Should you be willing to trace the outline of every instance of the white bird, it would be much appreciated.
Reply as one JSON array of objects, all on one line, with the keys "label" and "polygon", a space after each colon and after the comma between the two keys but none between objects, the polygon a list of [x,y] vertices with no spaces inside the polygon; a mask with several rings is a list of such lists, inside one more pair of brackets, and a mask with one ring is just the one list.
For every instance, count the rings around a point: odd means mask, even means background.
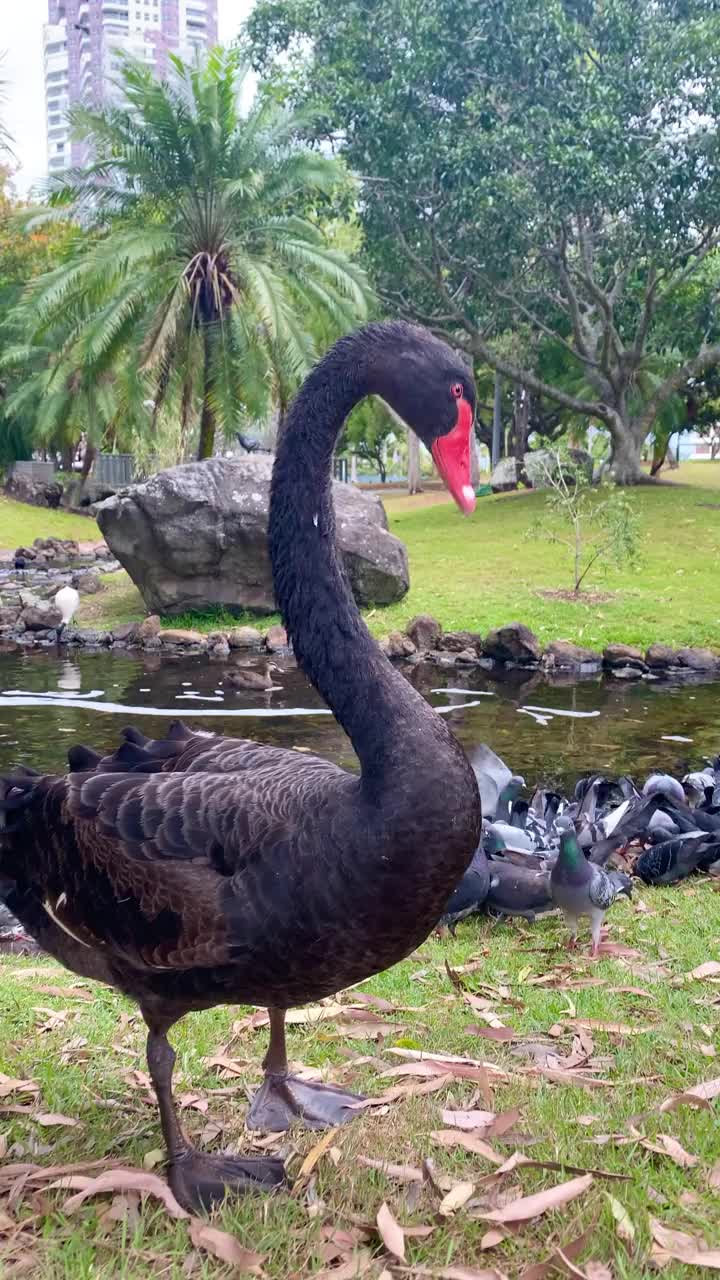
[{"label": "white bird", "polygon": [[75,588],[68,586],[64,586],[57,591],[54,598],[55,607],[61,612],[61,623],[57,629],[57,638],[59,640],[63,630],[71,621],[80,603],[80,596],[78,592]]}]

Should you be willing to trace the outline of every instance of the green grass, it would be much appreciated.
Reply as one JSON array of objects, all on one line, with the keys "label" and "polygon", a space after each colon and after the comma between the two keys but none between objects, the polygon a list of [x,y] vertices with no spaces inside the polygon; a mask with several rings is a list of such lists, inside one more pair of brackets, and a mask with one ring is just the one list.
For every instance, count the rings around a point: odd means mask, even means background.
[{"label": "green grass", "polygon": [[[642,536],[641,559],[637,568],[613,568],[586,581],[590,592],[602,592],[609,598],[598,603],[590,596],[567,602],[540,594],[572,586],[567,553],[541,536],[527,537],[527,531],[544,508],[544,494],[524,492],[481,499],[474,517],[467,521],[438,494],[388,497],[386,505],[391,530],[407,544],[412,588],[398,605],[365,611],[370,628],[378,637],[403,626],[417,613],[432,613],[448,628],[484,632],[513,620],[524,621],[545,643],[561,637],[594,648],[619,641],[643,646],[657,640],[676,645],[717,645],[720,632],[720,595],[716,568],[720,551],[720,462],[684,464],[663,483],[630,491],[630,500],[638,509]],[[13,546],[51,531],[89,538],[94,527],[90,521],[0,500],[0,545]],[[140,595],[124,573],[106,576],[109,592],[84,600],[77,620],[80,626],[108,627],[140,618],[145,613]],[[233,617],[222,610],[163,619],[164,624],[209,631],[246,622],[265,627],[279,618]],[[15,520],[19,536],[6,532]]]},{"label": "green grass", "polygon": [[79,541],[97,541],[101,536],[93,519],[64,512],[34,507],[0,495],[0,549],[12,550],[21,545],[30,545],[36,537],[49,537],[73,538]]},{"label": "green grass", "polygon": [[[617,1280],[642,1280],[651,1273],[649,1216],[720,1246],[717,1192],[709,1186],[709,1172],[720,1160],[719,1099],[707,1111],[684,1107],[659,1115],[659,1103],[670,1094],[720,1074],[718,1059],[706,1055],[720,1050],[718,984],[689,978],[688,971],[719,953],[720,901],[716,883],[695,881],[680,888],[642,891],[640,903],[618,905],[610,915],[611,939],[636,949],[639,956],[567,959],[562,922],[549,916],[532,927],[473,921],[459,925],[457,940],[429,940],[411,959],[362,985],[393,1003],[396,1030],[382,1043],[347,1038],[334,1021],[290,1030],[290,1057],[355,1090],[376,1094],[397,1081],[381,1079],[378,1072],[395,1061],[386,1051],[395,1043],[484,1059],[507,1071],[510,1079],[494,1086],[493,1110],[519,1108],[519,1149],[531,1157],[621,1174],[626,1181],[595,1180],[582,1198],[525,1226],[485,1255],[478,1244],[488,1225],[472,1217],[472,1205],[446,1221],[437,1215],[439,1197],[427,1183],[416,1206],[408,1205],[404,1186],[358,1164],[358,1155],[416,1166],[432,1157],[437,1175],[472,1182],[479,1197],[492,1167],[485,1157],[437,1145],[431,1133],[443,1127],[440,1110],[485,1107],[474,1083],[457,1079],[436,1092],[391,1105],[385,1114],[365,1113],[333,1139],[337,1162],[321,1160],[311,1196],[252,1197],[226,1205],[216,1223],[265,1256],[264,1273],[273,1279],[322,1273],[321,1231],[373,1220],[384,1199],[401,1222],[435,1226],[431,1238],[408,1240],[408,1260],[414,1266],[493,1266],[514,1280],[531,1264],[590,1229],[590,1242],[578,1261],[604,1262]],[[69,986],[72,979],[52,963],[10,959],[0,962],[0,999],[4,1013],[0,1069],[12,1077],[36,1079],[42,1092],[28,1113],[6,1110],[26,1100],[11,1095],[0,1100],[0,1134],[9,1149],[8,1160],[58,1164],[109,1156],[138,1167],[162,1146],[155,1107],[133,1070],[145,1071],[142,1022],[124,998],[91,983],[93,1003],[40,992],[38,985]],[[191,1266],[185,1225],[171,1222],[154,1201],[147,1201],[136,1227],[100,1222],[108,1197],[88,1202],[72,1217],[63,1214],[64,1191],[50,1191],[7,1210],[28,1226],[20,1237],[0,1233],[0,1274],[11,1276],[15,1249],[36,1280],[138,1280],[142,1277],[225,1277],[229,1271],[204,1255]],[[243,1128],[245,1093],[257,1085],[266,1032],[242,1033],[232,1041],[231,1025],[244,1011],[222,1009],[189,1016],[173,1034],[178,1051],[178,1094],[195,1094],[208,1111],[186,1110],[183,1119],[196,1142],[210,1123],[220,1127],[209,1147],[252,1149]],[[528,1057],[467,1030],[482,1020],[451,987],[444,969],[473,959],[483,962],[465,981],[481,996],[490,994],[494,1012],[526,1042],[546,1038],[550,1026],[564,1024],[552,1043],[560,1056],[570,1053],[573,1031],[564,1021],[574,1017],[644,1029],[638,1034],[602,1029],[592,1030],[599,1076],[611,1085],[590,1090],[525,1073]],[[638,1144],[620,1145],[616,1137],[631,1137],[655,1140],[661,1133],[675,1138],[697,1163],[686,1169]],[[499,1183],[527,1195],[575,1175],[525,1168]],[[637,1235],[629,1248],[616,1237],[607,1191],[625,1206]],[[246,1065],[239,1078],[221,1079],[205,1060],[231,1041],[228,1056]],[[293,1173],[319,1136],[298,1131],[282,1144]],[[40,1128],[32,1115],[57,1112],[80,1121],[76,1128]],[[376,1280],[383,1268],[378,1240],[369,1239],[376,1258],[366,1274]],[[490,1143],[505,1158],[518,1144],[508,1137]],[[51,1008],[65,1016],[62,1026],[46,1030]],[[663,1274],[670,1280],[689,1274],[674,1263]],[[218,1085],[240,1085],[235,1095],[212,1093]],[[550,974],[555,985],[532,985],[531,977]]]}]

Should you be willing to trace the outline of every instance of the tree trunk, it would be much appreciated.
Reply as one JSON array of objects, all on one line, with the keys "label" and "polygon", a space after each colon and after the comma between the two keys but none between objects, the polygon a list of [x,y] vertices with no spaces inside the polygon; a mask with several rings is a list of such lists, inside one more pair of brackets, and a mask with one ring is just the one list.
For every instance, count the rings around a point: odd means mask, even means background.
[{"label": "tree trunk", "polygon": [[381,484],[386,484],[387,475],[387,471],[384,457],[382,451],[377,451],[379,452],[375,456],[378,467]]},{"label": "tree trunk", "polygon": [[203,330],[204,365],[203,376],[203,396],[200,427],[200,432],[197,459],[203,460],[211,457],[214,451],[216,424],[215,415],[210,403],[212,383],[210,372],[211,356],[211,345],[208,325],[204,324]]},{"label": "tree trunk", "polygon": [[472,432],[470,438],[470,481],[473,489],[477,490],[480,483],[480,465],[478,444],[475,432]]},{"label": "tree trunk", "polygon": [[412,430],[408,430],[408,448],[407,452],[408,462],[408,493],[411,495],[422,492],[421,480],[420,461],[420,443],[418,438]]},{"label": "tree trunk", "polygon": [[491,462],[491,469],[495,468],[500,459],[501,453],[502,429],[502,383],[500,374],[496,369],[495,376],[493,419]]},{"label": "tree trunk", "polygon": [[350,483],[356,485],[358,481],[357,456],[356,453],[352,453],[350,460]]},{"label": "tree trunk", "polygon": [[630,426],[616,416],[612,431],[612,445],[611,470],[616,483],[620,485],[632,485],[644,482],[647,478],[640,467],[642,440],[636,441],[633,436]]},{"label": "tree trunk", "polygon": [[84,485],[88,478],[97,453],[97,447],[86,442],[81,473],[81,484]]},{"label": "tree trunk", "polygon": [[61,451],[61,470],[66,473],[71,473],[76,449],[75,444],[63,444]]},{"label": "tree trunk", "polygon": [[660,471],[665,463],[667,457],[671,436],[660,436],[656,435],[653,445],[653,453],[651,462],[650,473],[651,477],[655,477]]},{"label": "tree trunk", "polygon": [[529,394],[526,389],[516,385],[514,394],[513,431],[514,455],[518,465],[518,470],[522,469],[524,455],[527,450],[527,442],[529,431],[529,417],[530,403]]}]

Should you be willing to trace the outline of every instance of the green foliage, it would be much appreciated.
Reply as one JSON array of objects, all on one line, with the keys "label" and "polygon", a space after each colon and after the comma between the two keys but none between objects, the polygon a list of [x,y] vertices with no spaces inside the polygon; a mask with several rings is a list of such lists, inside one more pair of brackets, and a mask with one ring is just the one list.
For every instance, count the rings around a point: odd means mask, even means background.
[{"label": "green foliage", "polygon": [[557,450],[538,455],[536,464],[542,474],[544,485],[548,490],[544,512],[528,529],[527,536],[534,538],[540,535],[567,549],[572,561],[573,592],[579,593],[583,582],[592,570],[605,569],[610,561],[619,567],[635,567],[638,562],[639,534],[639,518],[637,510],[624,491],[606,484],[593,489],[585,468],[576,462],[567,451]]},{"label": "green foliage", "polygon": [[82,170],[66,172],[55,191],[46,218],[67,210],[82,221],[84,236],[66,262],[40,279],[23,301],[23,317],[31,345],[53,349],[42,397],[52,400],[45,415],[58,427],[73,412],[67,392],[82,388],[96,395],[92,413],[102,435],[122,421],[154,440],[168,419],[179,436],[177,446],[180,455],[200,423],[200,457],[211,454],[217,425],[229,437],[249,421],[267,416],[272,396],[282,401],[304,376],[316,353],[307,320],[320,314],[335,334],[353,326],[365,313],[368,292],[363,273],[326,237],[321,218],[324,205],[333,216],[335,195],[349,184],[342,164],[296,142],[300,121],[269,99],[256,101],[246,116],[239,109],[246,75],[236,52],[215,49],[203,65],[190,67],[173,57],[171,78],[158,82],[148,67],[128,59],[121,74],[125,102],[102,110],[78,109],[73,113],[74,130],[87,141],[96,159]]},{"label": "green foliage", "polygon": [[[580,5],[561,0],[442,0],[420,7],[412,0],[258,0],[247,26],[255,63],[273,76],[275,89],[314,114],[314,134],[335,138],[362,179],[362,218],[367,255],[386,304],[451,336],[475,357],[578,416],[605,422],[613,439],[615,471],[619,479],[638,480],[640,448],[662,407],[685,382],[720,357],[708,330],[696,325],[668,336],[677,294],[696,281],[698,310],[712,311],[713,291],[702,264],[720,241],[720,155],[715,124],[720,114],[720,10],[704,0],[592,0]],[[652,360],[673,353],[662,378],[652,380]],[[506,355],[503,338],[510,330],[521,338],[515,354]]]},{"label": "green foliage", "polygon": [[386,481],[386,446],[394,439],[398,429],[398,425],[381,401],[371,398],[360,403],[352,412],[346,422],[336,450],[339,453],[354,453],[378,471],[382,482]]}]

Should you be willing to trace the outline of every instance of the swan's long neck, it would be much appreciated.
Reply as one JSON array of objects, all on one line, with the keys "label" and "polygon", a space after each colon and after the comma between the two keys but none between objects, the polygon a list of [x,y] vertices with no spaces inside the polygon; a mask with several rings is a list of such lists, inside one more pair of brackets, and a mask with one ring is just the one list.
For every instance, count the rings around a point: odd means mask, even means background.
[{"label": "swan's long neck", "polygon": [[331,468],[334,446],[347,414],[372,386],[367,347],[360,347],[359,358],[351,337],[338,344],[312,372],[289,411],[278,448],[272,479],[269,536],[276,597],[300,663],[350,738],[362,765],[363,779],[391,781],[394,766],[401,764],[405,773],[414,758],[439,779],[443,754],[453,768],[462,754],[442,721],[391,665],[370,636],[356,606],[336,551],[334,514],[331,490]]}]

